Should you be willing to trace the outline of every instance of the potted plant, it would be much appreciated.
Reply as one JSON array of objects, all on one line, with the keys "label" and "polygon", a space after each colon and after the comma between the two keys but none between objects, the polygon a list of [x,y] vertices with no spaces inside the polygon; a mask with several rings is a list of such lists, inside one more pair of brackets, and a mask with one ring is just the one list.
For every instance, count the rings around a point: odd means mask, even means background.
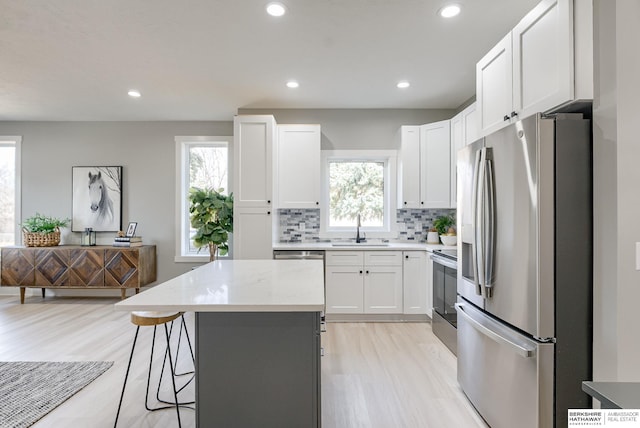
[{"label": "potted plant", "polygon": [[24,220],[22,224],[24,244],[29,247],[57,246],[60,242],[60,228],[69,225],[70,219],[61,219],[36,213],[35,215]]},{"label": "potted plant", "polygon": [[209,247],[210,261],[214,261],[217,254],[224,255],[228,253],[228,234],[233,232],[233,194],[227,195],[222,194],[223,189],[202,189],[194,187],[190,189],[189,194],[190,207],[189,208],[191,226],[196,229],[196,233],[193,238],[194,244],[199,249],[206,246]]},{"label": "potted plant", "polygon": [[453,214],[444,216],[440,216],[436,218],[433,223],[433,227],[438,233],[443,244],[446,245],[455,245],[456,241],[456,232],[455,228],[456,220]]}]

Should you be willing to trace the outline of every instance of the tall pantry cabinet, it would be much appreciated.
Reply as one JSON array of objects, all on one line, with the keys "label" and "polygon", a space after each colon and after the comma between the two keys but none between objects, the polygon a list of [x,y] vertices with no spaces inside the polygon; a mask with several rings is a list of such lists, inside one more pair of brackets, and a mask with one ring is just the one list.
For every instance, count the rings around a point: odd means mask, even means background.
[{"label": "tall pantry cabinet", "polygon": [[272,254],[273,192],[272,180],[273,174],[273,161],[272,156],[274,142],[276,138],[276,125],[275,118],[270,115],[239,115],[234,118],[234,221],[233,246],[235,259],[272,259]]}]

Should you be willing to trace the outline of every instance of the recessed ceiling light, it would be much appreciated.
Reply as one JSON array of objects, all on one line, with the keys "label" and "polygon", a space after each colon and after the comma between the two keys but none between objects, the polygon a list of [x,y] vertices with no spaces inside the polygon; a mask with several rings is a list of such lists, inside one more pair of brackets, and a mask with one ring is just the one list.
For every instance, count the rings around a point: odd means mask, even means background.
[{"label": "recessed ceiling light", "polygon": [[299,83],[296,81],[288,81],[286,84],[287,87],[290,88],[297,88],[299,87]]},{"label": "recessed ceiling light", "polygon": [[128,93],[129,96],[135,98],[137,98],[141,96],[141,93],[137,90],[129,90]]},{"label": "recessed ceiling light", "polygon": [[404,88],[408,88],[410,85],[411,84],[407,81],[401,81],[397,83],[397,88],[404,89]]},{"label": "recessed ceiling light", "polygon": [[455,4],[451,4],[443,7],[438,12],[441,17],[448,18],[454,17],[458,15],[461,11],[461,7],[459,5]]},{"label": "recessed ceiling light", "polygon": [[285,8],[284,4],[283,4],[279,2],[272,2],[268,4],[267,3],[266,9],[267,13],[272,16],[277,17],[283,16],[286,12],[286,8]]}]

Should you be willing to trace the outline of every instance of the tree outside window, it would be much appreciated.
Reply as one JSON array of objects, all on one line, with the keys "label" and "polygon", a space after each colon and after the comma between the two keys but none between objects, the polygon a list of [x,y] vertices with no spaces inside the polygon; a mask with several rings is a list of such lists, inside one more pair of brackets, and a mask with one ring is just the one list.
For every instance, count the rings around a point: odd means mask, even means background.
[{"label": "tree outside window", "polygon": [[331,161],[329,165],[329,227],[354,226],[357,220],[357,216],[361,215],[361,223],[363,227],[382,227],[384,216],[384,163],[372,161]]}]

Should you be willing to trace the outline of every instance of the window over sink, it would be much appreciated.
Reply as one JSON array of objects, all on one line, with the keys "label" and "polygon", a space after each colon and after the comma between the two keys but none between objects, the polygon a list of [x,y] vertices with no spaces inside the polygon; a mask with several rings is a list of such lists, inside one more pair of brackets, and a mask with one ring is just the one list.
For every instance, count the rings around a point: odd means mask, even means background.
[{"label": "window over sink", "polygon": [[392,236],[396,210],[395,201],[395,179],[396,151],[376,150],[367,151],[361,150],[322,151],[322,183],[321,226],[320,234],[326,238],[354,238],[358,215],[360,215],[361,223],[360,231],[370,237],[382,238]]}]

